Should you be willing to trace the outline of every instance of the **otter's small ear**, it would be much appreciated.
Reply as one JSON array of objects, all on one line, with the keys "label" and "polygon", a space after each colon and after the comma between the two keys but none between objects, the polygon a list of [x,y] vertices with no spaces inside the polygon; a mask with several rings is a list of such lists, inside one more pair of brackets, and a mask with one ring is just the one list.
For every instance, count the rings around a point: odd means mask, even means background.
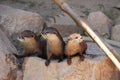
[{"label": "otter's small ear", "polygon": [[80,39],[83,39],[82,35]]},{"label": "otter's small ear", "polygon": [[69,38],[68,36],[67,41],[71,40],[70,36]]},{"label": "otter's small ear", "polygon": [[35,38],[35,35],[33,34],[30,36]]},{"label": "otter's small ear", "polygon": [[23,38],[25,37],[20,34],[18,37],[18,39],[25,39]]},{"label": "otter's small ear", "polygon": [[46,22],[44,22],[42,32],[47,26]]},{"label": "otter's small ear", "polygon": [[39,33],[38,37],[42,37],[41,33],[40,35]]}]

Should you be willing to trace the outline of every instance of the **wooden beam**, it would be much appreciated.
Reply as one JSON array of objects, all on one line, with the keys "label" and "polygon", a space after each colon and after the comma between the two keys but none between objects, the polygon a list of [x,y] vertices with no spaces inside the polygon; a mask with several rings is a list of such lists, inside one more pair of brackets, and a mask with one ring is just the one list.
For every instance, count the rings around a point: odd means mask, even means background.
[{"label": "wooden beam", "polygon": [[96,43],[104,52],[111,60],[116,66],[119,70],[120,72],[120,62],[119,61],[120,57],[114,57],[118,55],[119,56],[115,50],[113,49],[112,48],[112,47],[101,38],[96,35],[94,31],[90,28],[91,25],[87,23],[87,21],[79,17],[69,6],[64,0],[52,0],[65,12],[75,21],[78,26],[83,28],[85,32],[89,33],[88,34]]}]

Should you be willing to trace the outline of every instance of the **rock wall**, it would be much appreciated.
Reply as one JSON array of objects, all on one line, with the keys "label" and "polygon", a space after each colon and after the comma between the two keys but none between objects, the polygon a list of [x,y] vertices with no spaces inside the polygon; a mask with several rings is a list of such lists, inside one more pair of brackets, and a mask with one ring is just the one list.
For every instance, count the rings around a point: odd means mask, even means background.
[{"label": "rock wall", "polygon": [[98,12],[93,12],[88,15],[88,20],[91,25],[92,25],[91,28],[95,31],[96,31],[102,35],[104,36],[106,34],[110,35],[110,33],[111,35],[110,30],[113,24],[111,20],[103,13],[100,11],[96,11]]},{"label": "rock wall", "polygon": [[12,54],[13,53],[17,53],[17,51],[14,46],[13,46],[9,40],[6,36],[5,33],[0,30],[0,80],[16,80],[17,75],[16,74],[17,70],[17,66],[16,59]]},{"label": "rock wall", "polygon": [[18,33],[22,31],[27,29],[28,30],[32,30],[32,31],[40,33],[40,30],[42,26],[42,18],[39,14],[25,11],[23,10],[13,8],[8,6],[2,5],[0,5],[0,23],[3,27],[3,28],[8,35],[12,35],[14,33]]},{"label": "rock wall", "polygon": [[[28,29],[38,33],[40,32],[40,28],[42,25],[42,20],[40,15],[35,13],[25,11],[17,9],[12,8],[7,6],[1,5],[0,6],[0,65],[1,63],[0,70],[0,80],[120,80],[120,73],[112,62],[101,53],[93,44],[88,45],[89,47],[86,53],[95,54],[95,56],[91,58],[84,58],[86,59],[82,62],[78,60],[80,59],[77,57],[73,58],[72,61],[73,62],[72,65],[68,66],[66,60],[62,61],[64,62],[59,63],[54,60],[52,60],[50,65],[47,68],[45,65],[45,60],[35,57],[31,57],[25,58],[24,62],[22,66],[22,72],[21,70],[19,71],[17,67],[16,58],[11,54],[13,53],[17,53],[17,51],[16,49],[9,40],[5,34],[6,33],[10,35],[11,35],[14,33],[18,33],[26,29]],[[100,12],[96,12],[95,15],[93,14],[94,17],[90,18],[93,19],[89,21],[94,24],[95,22],[95,28],[92,30],[97,29],[102,32],[99,33],[108,33],[112,24],[112,23],[104,14]],[[72,33],[77,31],[79,29],[73,27],[75,27],[76,26],[73,21],[69,20],[68,15],[66,18],[66,16],[63,18],[57,18],[59,17],[54,18],[58,21],[53,22],[54,26],[52,26],[58,28],[59,31],[61,27],[62,26],[63,29],[67,26],[66,30],[62,32],[64,33],[68,33],[68,32]],[[117,33],[114,35],[113,34],[114,40],[118,40],[120,39],[115,39],[119,37],[120,36],[114,37],[118,34],[119,35],[119,28],[113,27],[113,33],[111,34]],[[66,23],[64,25],[64,20],[61,19],[65,19]],[[71,28],[70,28],[68,23],[70,23]],[[102,18],[100,22],[99,18]],[[101,16],[96,16],[98,15],[100,15]],[[69,30],[67,29],[68,27],[69,29]],[[56,27],[59,26],[60,26],[60,27]],[[99,26],[99,30],[98,28]]]},{"label": "rock wall", "polygon": [[45,63],[45,60],[40,59],[35,57],[26,58],[23,66],[23,80],[118,80],[120,79],[119,77],[120,73],[119,75],[118,71],[112,62],[107,58],[104,57],[106,56],[102,56],[98,55],[98,56],[92,59],[85,59],[85,61],[81,62],[78,57],[72,59],[72,65],[68,66],[66,60],[62,61],[64,62],[59,63],[55,62],[57,61],[52,61],[50,65],[47,68],[44,63]]},{"label": "rock wall", "polygon": [[115,40],[120,41],[120,23],[119,25],[115,25],[112,29],[112,39]]},{"label": "rock wall", "polygon": [[[112,39],[113,40],[120,41],[119,32],[119,26],[118,28],[120,21],[120,17],[119,17],[115,20],[113,21],[102,12],[100,11],[95,11],[97,12],[92,12],[87,16],[86,16],[82,13],[78,13],[79,16],[86,19],[91,25],[91,27],[93,30],[94,31],[98,33],[106,38]],[[49,25],[58,29],[63,36],[67,36],[72,33],[76,32],[80,32],[79,33],[84,35],[85,34],[81,28],[79,27],[78,29],[78,27],[75,23],[67,14],[63,13],[62,14],[54,17],[55,18],[50,18],[48,22],[48,26]]]}]

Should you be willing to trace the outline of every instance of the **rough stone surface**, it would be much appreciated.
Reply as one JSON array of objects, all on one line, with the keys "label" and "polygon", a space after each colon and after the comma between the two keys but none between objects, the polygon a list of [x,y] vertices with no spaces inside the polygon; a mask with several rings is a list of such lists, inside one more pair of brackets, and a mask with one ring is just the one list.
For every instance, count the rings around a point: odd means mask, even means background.
[{"label": "rough stone surface", "polygon": [[65,14],[58,15],[54,17],[54,21],[50,19],[51,23],[51,24],[56,23],[57,24],[70,25],[76,25],[74,21],[66,14],[64,13]]},{"label": "rough stone surface", "polygon": [[[74,21],[73,22],[72,18],[70,18],[67,14],[63,13],[60,15],[58,15],[53,18],[50,18],[47,23],[49,24],[47,25],[54,27],[58,29],[60,33],[64,36],[69,36],[67,35],[75,32],[78,32],[82,34],[83,32],[84,31],[80,28],[78,28],[78,27]],[[85,17],[85,15],[83,14],[80,15],[83,17]]]},{"label": "rough stone surface", "polygon": [[117,25],[113,27],[112,30],[112,39],[118,41],[120,41],[120,25]]},{"label": "rough stone surface", "polygon": [[[95,73],[96,79],[94,80],[119,80],[120,78],[120,74],[118,70],[117,70],[115,66],[111,61],[110,59],[106,58],[105,59],[98,63],[95,70],[97,72]],[[110,73],[110,74],[109,75],[109,73]]]},{"label": "rough stone surface", "polygon": [[36,32],[40,32],[40,27],[42,24],[42,19],[40,15],[36,13],[29,12],[22,10],[13,8],[8,6],[2,5],[0,5],[0,23],[5,29],[4,30],[10,35],[13,33],[17,33],[26,29],[28,29]]},{"label": "rough stone surface", "polygon": [[[49,21],[50,24],[60,24],[61,25],[62,24],[62,25],[76,25],[76,23],[73,21],[73,19],[68,15],[66,13],[63,13],[54,17],[54,18],[50,18]],[[80,13],[78,14],[79,16],[81,16],[81,17],[85,17],[85,14],[82,13],[81,14]],[[79,14],[80,14],[80,15]]]},{"label": "rough stone surface", "polygon": [[16,80],[23,80],[23,74],[21,70],[18,70],[17,72],[17,76]]},{"label": "rough stone surface", "polygon": [[120,24],[120,15],[115,21],[116,26],[117,25]]},{"label": "rough stone surface", "polygon": [[80,28],[74,25],[69,25],[55,24],[50,25],[55,28],[59,31],[62,36],[69,36],[71,34],[76,32],[79,33],[83,34],[83,30]]},{"label": "rough stone surface", "polygon": [[52,61],[50,65],[47,68],[44,63],[45,61],[35,57],[26,58],[23,66],[24,67],[23,70],[23,80],[119,80],[118,73],[118,71],[112,62],[108,59],[107,60],[104,56],[100,56],[100,55],[92,59],[86,59],[82,62],[80,62],[78,57],[72,59],[72,65],[68,66],[66,60],[62,61],[64,62],[58,63],[56,61]]},{"label": "rough stone surface", "polygon": [[0,65],[1,63],[0,68],[0,80],[15,80],[16,78],[16,76],[17,66],[15,57],[11,54],[13,53],[17,53],[16,49],[15,48],[8,39],[4,33],[0,30]]},{"label": "rough stone surface", "polygon": [[92,29],[96,31],[102,35],[108,34],[109,36],[110,32],[110,28],[111,28],[113,23],[112,22],[105,14],[100,11],[96,11],[98,12],[93,12],[89,14],[88,19],[88,20],[92,26],[91,27]]}]

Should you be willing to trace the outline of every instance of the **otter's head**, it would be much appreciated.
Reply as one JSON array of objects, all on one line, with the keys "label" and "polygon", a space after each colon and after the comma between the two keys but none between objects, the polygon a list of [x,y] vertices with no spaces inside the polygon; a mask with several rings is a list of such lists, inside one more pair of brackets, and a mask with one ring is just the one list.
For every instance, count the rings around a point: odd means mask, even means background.
[{"label": "otter's head", "polygon": [[59,34],[57,30],[58,29],[56,29],[52,27],[48,27],[46,23],[44,23],[43,26],[43,28],[41,32],[41,35],[46,39],[49,34],[56,34],[54,35]]},{"label": "otter's head", "polygon": [[70,35],[67,39],[67,41],[73,40],[78,42],[82,42],[83,41],[83,37],[79,34],[78,33],[74,33]]},{"label": "otter's head", "polygon": [[19,34],[18,39],[20,42],[27,42],[27,40],[35,39],[36,34],[33,32],[29,30],[25,30]]}]

